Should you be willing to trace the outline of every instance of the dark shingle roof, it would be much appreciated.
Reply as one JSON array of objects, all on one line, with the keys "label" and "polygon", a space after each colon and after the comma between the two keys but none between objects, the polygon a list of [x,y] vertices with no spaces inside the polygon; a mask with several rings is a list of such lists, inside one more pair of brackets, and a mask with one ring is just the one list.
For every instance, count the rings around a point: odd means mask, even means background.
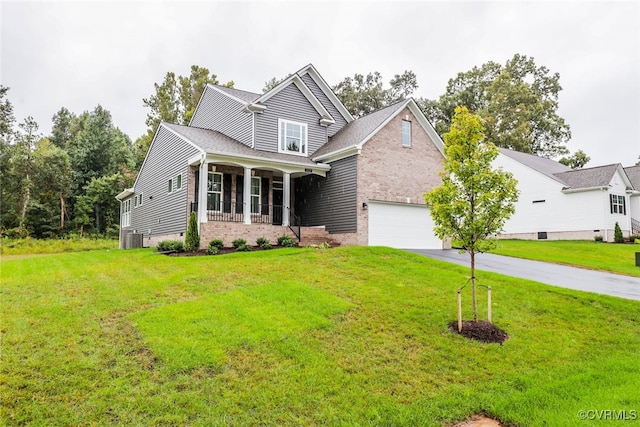
[{"label": "dark shingle roof", "polygon": [[258,150],[253,149],[219,132],[207,129],[173,124],[167,123],[163,123],[163,125],[185,138],[206,153],[226,155],[248,158],[269,160],[295,164],[305,166],[314,166],[318,164],[308,158],[294,155]]},{"label": "dark shingle roof", "polygon": [[343,150],[358,145],[379,126],[390,117],[406,106],[409,100],[404,100],[397,103],[379,110],[357,119],[346,125],[339,131],[325,144],[316,151],[311,157],[317,158],[327,154]]},{"label": "dark shingle roof", "polygon": [[550,159],[541,157],[504,148],[499,148],[501,153],[519,162],[530,168],[539,172],[553,179],[558,180],[557,176],[554,174],[571,171],[571,168],[555,161]]},{"label": "dark shingle roof", "polygon": [[233,88],[229,88],[224,86],[216,85],[211,85],[220,90],[229,94],[230,95],[240,99],[246,102],[252,102],[259,98],[262,95],[258,94]]},{"label": "dark shingle roof", "polygon": [[632,166],[630,167],[625,167],[624,169],[633,187],[633,189],[640,191],[640,166]]},{"label": "dark shingle roof", "polygon": [[566,172],[553,174],[571,189],[580,189],[598,187],[605,187],[609,185],[620,164],[613,164],[603,166],[584,169],[571,170]]}]

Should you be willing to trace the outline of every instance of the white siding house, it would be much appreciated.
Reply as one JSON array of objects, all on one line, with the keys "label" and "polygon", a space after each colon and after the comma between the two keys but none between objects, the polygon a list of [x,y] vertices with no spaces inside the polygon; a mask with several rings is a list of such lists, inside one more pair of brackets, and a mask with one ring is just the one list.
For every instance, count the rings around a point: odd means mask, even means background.
[{"label": "white siding house", "polygon": [[640,218],[639,192],[635,189],[624,168],[618,164],[574,170],[552,160],[510,150],[502,149],[494,165],[512,173],[517,180],[520,194],[515,213],[506,223],[501,238],[570,240],[575,239],[592,239],[598,235],[607,241],[613,241],[615,222],[619,224],[625,236],[632,234],[632,218]]}]

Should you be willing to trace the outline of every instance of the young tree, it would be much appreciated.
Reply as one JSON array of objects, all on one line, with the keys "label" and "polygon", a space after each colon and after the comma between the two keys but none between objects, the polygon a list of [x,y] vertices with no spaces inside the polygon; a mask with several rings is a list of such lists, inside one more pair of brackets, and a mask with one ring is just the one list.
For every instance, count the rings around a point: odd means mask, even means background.
[{"label": "young tree", "polygon": [[439,238],[451,237],[470,255],[473,314],[474,321],[477,320],[476,285],[475,274],[475,253],[485,252],[495,246],[495,239],[490,237],[500,231],[506,221],[515,211],[515,203],[518,197],[517,182],[510,173],[493,169],[491,163],[497,157],[499,152],[496,146],[485,138],[484,128],[480,117],[470,113],[466,107],[458,107],[455,112],[449,132],[444,134],[445,150],[445,161],[442,176],[442,185],[423,195],[435,224],[434,231]]},{"label": "young tree", "polygon": [[197,218],[195,212],[191,212],[188,224],[187,232],[185,238],[185,251],[189,252],[198,251],[200,244],[200,238],[198,232]]},{"label": "young tree", "polygon": [[558,72],[553,74],[545,67],[536,65],[533,58],[517,54],[503,66],[494,62],[489,62],[480,66],[459,74],[448,82],[446,93],[437,100],[421,100],[423,110],[440,135],[448,132],[456,106],[465,106],[473,113],[478,114],[484,121],[486,136],[498,146],[550,158],[569,153],[565,145],[571,137],[569,125],[557,114],[558,106],[558,94],[561,89]]}]

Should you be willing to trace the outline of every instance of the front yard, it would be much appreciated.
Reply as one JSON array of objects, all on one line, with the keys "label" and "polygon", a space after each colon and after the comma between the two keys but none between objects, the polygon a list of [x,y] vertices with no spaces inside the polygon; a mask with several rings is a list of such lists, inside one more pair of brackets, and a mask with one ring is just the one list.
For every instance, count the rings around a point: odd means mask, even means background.
[{"label": "front yard", "polygon": [[640,267],[635,266],[635,253],[640,251],[640,244],[619,244],[588,241],[553,241],[549,240],[543,241],[519,240],[499,240],[497,249],[490,251],[496,254],[541,261],[545,261],[634,276],[640,277]]},{"label": "front yard", "polygon": [[[502,345],[478,343],[448,331],[446,325],[456,317],[456,289],[466,282],[468,269],[396,250],[364,247],[345,247],[326,250],[288,249],[205,257],[165,257],[150,250],[98,251],[1,260],[2,361],[0,365],[1,425],[326,425],[443,426],[482,412],[516,426],[584,426],[579,410],[640,411],[640,340],[640,303],[556,288],[479,271],[480,281],[493,287],[493,319],[511,337]],[[465,316],[470,316],[470,295],[465,293]],[[481,316],[486,316],[486,298],[481,292]]]}]

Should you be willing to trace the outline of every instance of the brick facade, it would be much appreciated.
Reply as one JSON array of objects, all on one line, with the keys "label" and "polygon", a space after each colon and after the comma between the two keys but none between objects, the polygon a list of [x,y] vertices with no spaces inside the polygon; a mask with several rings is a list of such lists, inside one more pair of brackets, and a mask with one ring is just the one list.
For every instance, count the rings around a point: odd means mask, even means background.
[{"label": "brick facade", "polygon": [[[419,204],[424,204],[423,194],[442,183],[439,174],[443,169],[444,158],[431,139],[425,132],[409,109],[405,108],[363,145],[362,151],[357,160],[358,202],[358,218],[357,245],[368,245],[368,212],[361,205],[372,200]],[[411,121],[411,147],[403,147],[402,142],[402,120]]]}]

